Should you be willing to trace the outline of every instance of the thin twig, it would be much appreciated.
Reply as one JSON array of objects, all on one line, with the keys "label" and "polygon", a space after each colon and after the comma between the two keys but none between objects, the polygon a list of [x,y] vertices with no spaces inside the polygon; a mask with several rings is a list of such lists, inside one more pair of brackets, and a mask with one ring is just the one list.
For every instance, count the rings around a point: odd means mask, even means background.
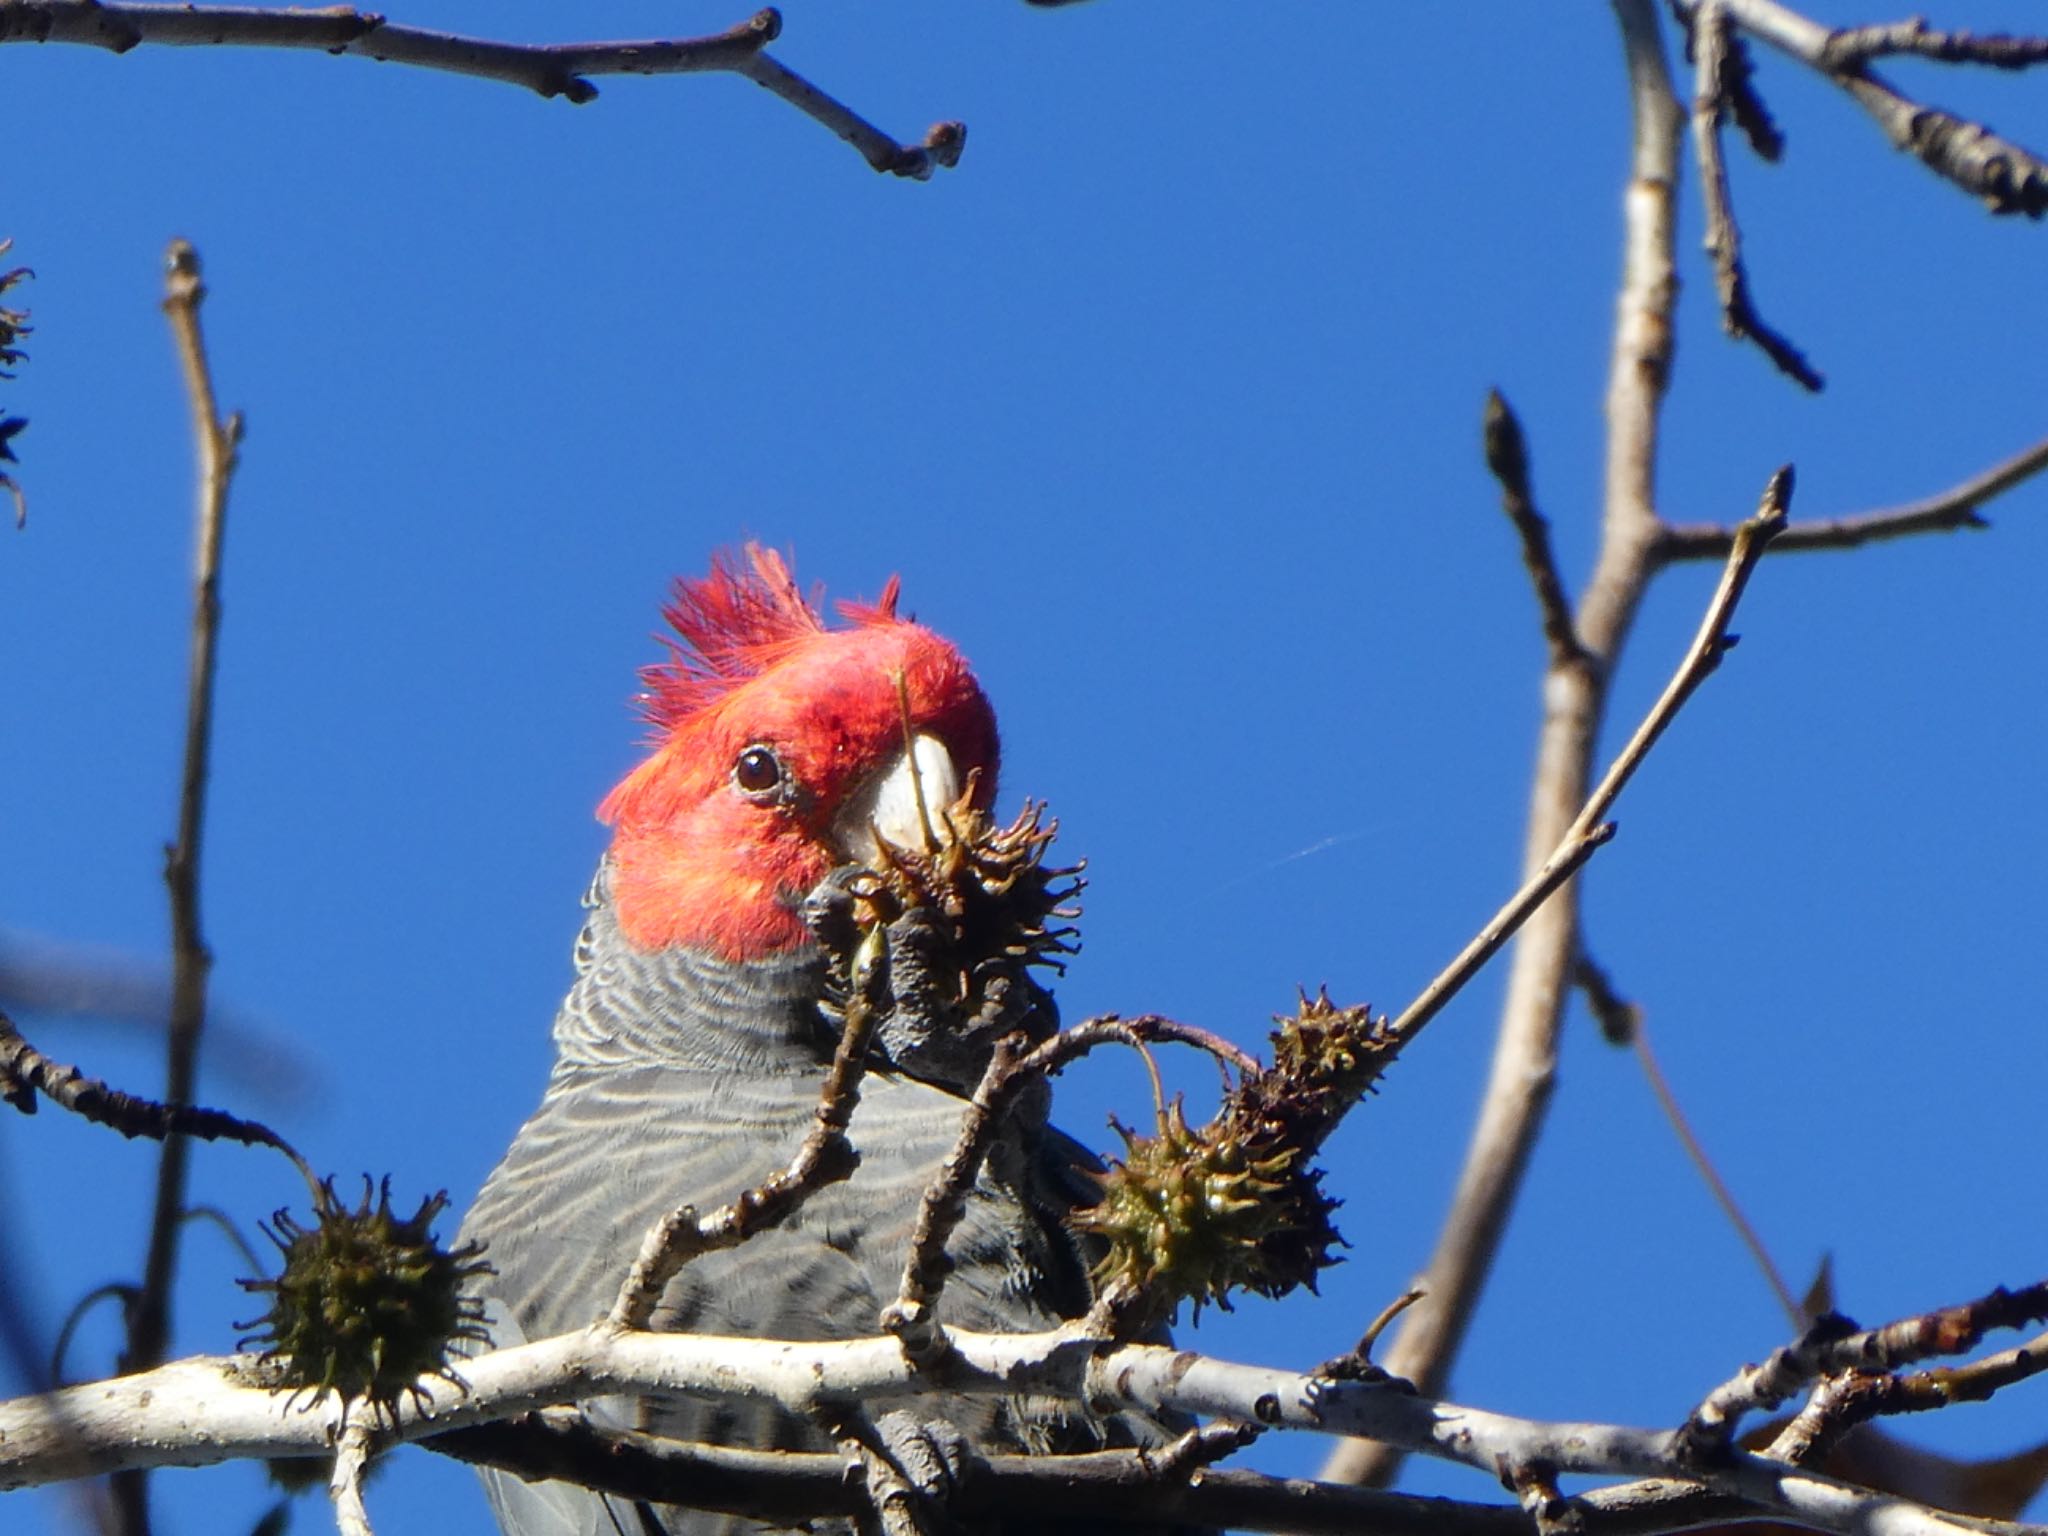
[{"label": "thin twig", "polygon": [[1726,1450],[1742,1417],[1749,1412],[1774,1408],[1812,1381],[1844,1372],[1885,1372],[1935,1356],[1961,1353],[1974,1347],[1988,1331],[2048,1321],[2048,1280],[2014,1291],[2002,1287],[1974,1301],[1908,1317],[1876,1329],[1859,1330],[1835,1313],[1818,1319],[1797,1342],[1774,1351],[1762,1364],[1748,1367],[1707,1395],[1677,1433],[1678,1453],[1688,1463],[1710,1458]]},{"label": "thin twig", "polygon": [[[49,1020],[84,1019],[159,1042],[169,1020],[172,969],[168,955],[151,962],[113,946],[61,945],[22,930],[0,931],[0,1010],[37,1015]],[[303,1046],[215,998],[210,1001],[206,1028],[209,1073],[243,1096],[275,1105],[304,1102],[313,1072]]]},{"label": "thin twig", "polygon": [[1161,1450],[1140,1449],[1137,1454],[1141,1462],[1160,1484],[1183,1483],[1198,1475],[1205,1469],[1252,1444],[1264,1434],[1264,1426],[1245,1422],[1223,1421],[1199,1426],[1186,1432]]},{"label": "thin twig", "polygon": [[1800,1412],[1781,1429],[1766,1454],[1799,1465],[1818,1465],[1855,1427],[1881,1416],[1937,1410],[1960,1402],[1986,1400],[2005,1387],[2048,1371],[2048,1334],[2041,1334],[2019,1346],[1963,1365],[1900,1375],[1847,1372],[1820,1383]]},{"label": "thin twig", "polygon": [[1821,1381],[1799,1413],[1785,1423],[1764,1451],[1766,1455],[1798,1466],[1820,1465],[1855,1425],[1868,1419],[1878,1411],[1866,1403],[1873,1387],[1880,1388],[1892,1378],[1852,1372]]},{"label": "thin twig", "polygon": [[1581,992],[1605,1040],[1611,1045],[1624,1046],[1631,1044],[1644,1016],[1640,1006],[1623,996],[1610,977],[1583,945],[1573,962],[1572,982]]},{"label": "thin twig", "polygon": [[1529,474],[1525,438],[1515,413],[1498,390],[1489,391],[1483,418],[1483,446],[1486,465],[1501,487],[1503,509],[1520,539],[1523,561],[1536,597],[1553,668],[1582,663],[1587,659],[1577,634],[1570,601],[1556,565],[1547,521],[1535,505]]},{"label": "thin twig", "polygon": [[[226,1238],[242,1260],[250,1276],[261,1274],[265,1267],[265,1262],[233,1219],[221,1207],[211,1204],[188,1207],[183,1216],[188,1224],[205,1223],[213,1226]],[[301,1172],[308,1178],[309,1184],[314,1183],[310,1166],[301,1164]]]},{"label": "thin twig", "polygon": [[1900,22],[1835,29],[1829,36],[1822,57],[1824,67],[1836,69],[1858,66],[1878,57],[1903,54],[1946,63],[1978,64],[2016,71],[2048,61],[2048,38],[1992,34],[1977,35],[1963,30],[1943,31],[1930,28],[1924,18],[1916,17]]},{"label": "thin twig", "polygon": [[[1838,518],[1791,524],[1772,542],[1771,553],[1851,549],[1863,544],[1933,532],[1986,528],[1990,525],[1978,510],[1986,503],[2048,469],[2048,437],[1949,490],[1921,500]],[[1654,555],[1659,564],[1688,560],[1725,558],[1733,540],[1733,530],[1720,524],[1667,525],[1658,541]]]},{"label": "thin twig", "polygon": [[408,26],[344,6],[305,8],[127,3],[117,0],[10,0],[0,7],[0,41],[59,42],[94,46],[120,53],[139,45],[276,47],[357,56],[511,84],[580,105],[598,96],[590,75],[652,75],[727,72],[750,78],[851,144],[875,170],[919,180],[957,162],[965,136],[964,126],[951,121],[934,126],[921,145],[900,142],[762,51],[781,34],[781,15],[771,7],[723,33],[688,39],[596,41],[528,46]]},{"label": "thin twig", "polygon": [[1617,831],[1612,823],[1596,823],[1582,828],[1575,827],[1553,855],[1422,992],[1388,1027],[1387,1034],[1403,1044],[1427,1025],[1549,898],[1562,888]]},{"label": "thin twig", "polygon": [[[197,251],[187,242],[174,239],[167,252],[164,309],[173,331],[191,413],[199,469],[194,606],[177,834],[166,854],[165,877],[170,903],[173,965],[172,1005],[167,1035],[166,1105],[188,1105],[194,1095],[211,960],[201,926],[199,874],[211,746],[215,672],[221,609],[219,590],[228,493],[242,431],[241,415],[220,416],[198,317],[205,294]],[[160,1158],[140,1297],[132,1313],[123,1370],[147,1369],[164,1359],[171,1332],[171,1290],[175,1279],[191,1141],[183,1135],[166,1138]],[[138,1474],[117,1479],[113,1492],[123,1529],[135,1536],[148,1530],[146,1482]]]},{"label": "thin twig", "polygon": [[1759,1233],[1754,1228],[1693,1130],[1675,1096],[1648,1039],[1648,1033],[1638,1010],[1636,1025],[1628,1039],[1652,1091],[1685,1152],[1760,1270],[1794,1328],[1804,1321],[1802,1310],[1780,1273]]},{"label": "thin twig", "polygon": [[375,1435],[375,1405],[365,1399],[351,1409],[337,1442],[329,1483],[329,1492],[339,1536],[374,1536],[363,1497],[363,1488]]},{"label": "thin twig", "polygon": [[47,1364],[48,1379],[59,1385],[66,1384],[65,1366],[72,1340],[78,1328],[97,1305],[104,1300],[120,1300],[125,1317],[132,1309],[139,1295],[138,1287],[124,1282],[108,1282],[96,1287],[80,1298],[72,1307],[61,1324]]},{"label": "thin twig", "polygon": [[1746,39],[1730,31],[1725,40],[1726,56],[1720,72],[1720,82],[1726,107],[1755,154],[1767,163],[1776,163],[1784,152],[1784,137],[1755,88],[1753,63]]},{"label": "thin twig", "polygon": [[865,1515],[872,1518],[859,1521],[861,1528],[879,1531],[880,1536],[930,1536],[920,1518],[920,1493],[903,1471],[890,1459],[870,1428],[858,1414],[852,1414],[834,1437],[850,1466],[858,1468]]},{"label": "thin twig", "polygon": [[[37,1092],[64,1109],[130,1138],[143,1137],[168,1144],[183,1138],[232,1141],[243,1145],[270,1147],[285,1154],[315,1190],[319,1186],[307,1162],[283,1137],[262,1124],[201,1106],[179,1103],[162,1103],[118,1090],[72,1066],[49,1058],[24,1038],[6,1014],[0,1012],[0,1099],[27,1113],[34,1113]],[[180,1222],[202,1213],[180,1208]]]},{"label": "thin twig", "polygon": [[963,1118],[955,1146],[922,1194],[897,1298],[881,1312],[881,1326],[902,1340],[912,1359],[929,1366],[944,1352],[944,1337],[935,1320],[935,1305],[951,1267],[944,1249],[965,1213],[967,1201],[999,1129],[1021,1091],[1032,1082],[1051,1075],[1102,1045],[1118,1042],[1139,1049],[1154,1042],[1189,1044],[1250,1075],[1261,1070],[1258,1062],[1234,1045],[1198,1028],[1154,1014],[1129,1018],[1104,1014],[1058,1033],[1027,1051],[1020,1035],[1000,1040]]},{"label": "thin twig", "polygon": [[1895,147],[1914,156],[1935,173],[1978,198],[1994,214],[2018,213],[2035,220],[2048,211],[2048,163],[2025,147],[1996,133],[1988,126],[1915,101],[1869,71],[1844,71],[1831,76],[1871,116]]},{"label": "thin twig", "polygon": [[1649,752],[1693,693],[1711,676],[1736,640],[1727,629],[1738,603],[1767,546],[1784,529],[1794,476],[1789,464],[1776,471],[1765,485],[1756,514],[1739,525],[1721,578],[1692,643],[1664,691],[1589,798],[1576,823],[1585,829],[1605,815]]},{"label": "thin twig", "polygon": [[1019,1091],[1037,1075],[1019,1071],[1019,1062],[1028,1054],[1021,1034],[1000,1039],[964,1116],[954,1148],[921,1197],[897,1297],[881,1314],[880,1327],[901,1337],[914,1358],[933,1363],[944,1347],[933,1309],[951,1265],[945,1253],[946,1244],[965,1212],[968,1196],[1000,1124],[1014,1104]]},{"label": "thin twig", "polygon": [[1573,977],[1607,1042],[1632,1049],[1662,1110],[1687,1155],[1758,1266],[1795,1328],[1805,1322],[1805,1313],[1791,1293],[1768,1250],[1693,1131],[1651,1047],[1642,1007],[1624,997],[1606,972],[1583,947],[1574,964]]},{"label": "thin twig", "polygon": [[842,1032],[809,1130],[789,1166],[702,1219],[690,1205],[673,1210],[649,1230],[609,1314],[609,1325],[619,1329],[645,1329],[667,1285],[691,1260],[703,1254],[736,1247],[756,1232],[785,1220],[816,1190],[852,1176],[860,1158],[845,1134],[857,1105],[876,1013],[865,993],[865,968],[856,963],[854,990],[845,1009]]},{"label": "thin twig", "polygon": [[756,53],[737,68],[738,72],[816,120],[859,151],[873,169],[916,180],[928,180],[934,169],[956,167],[966,143],[966,124],[956,121],[939,122],[929,129],[920,145],[900,143],[765,53]]},{"label": "thin twig", "polygon": [[[1908,97],[1860,60],[1873,56],[1871,29],[1855,28],[1833,31],[1776,0],[1721,0],[1730,18],[1743,30],[1818,71],[1862,106],[1896,147],[1915,156],[1938,175],[1980,199],[1995,213],[2021,213],[2037,219],[2048,210],[2048,162],[1980,124]],[[2022,42],[2006,59],[1969,55],[1972,45],[1957,50],[1953,61],[2014,66],[2032,61],[2033,40]],[[1879,28],[1876,40],[1906,43],[1905,30]],[[1683,15],[1697,16],[1700,0],[1680,0]],[[1922,48],[1903,46],[1885,51],[1922,52]],[[1939,56],[1930,43],[1924,56]]]},{"label": "thin twig", "polygon": [[1539,1536],[1577,1536],[1583,1527],[1576,1509],[1559,1487],[1556,1467],[1541,1461],[1528,1461],[1504,1468],[1501,1474],[1502,1483],[1516,1494],[1521,1505],[1534,1524]]},{"label": "thin twig", "polygon": [[1731,84],[1738,72],[1731,62],[1729,21],[1723,0],[1701,0],[1694,13],[1692,31],[1696,64],[1696,84],[1692,115],[1695,151],[1700,170],[1707,225],[1705,245],[1713,261],[1724,329],[1730,336],[1751,338],[1778,369],[1810,391],[1820,391],[1824,380],[1795,345],[1761,318],[1755,307],[1741,253],[1741,236],[1733,214],[1720,139],[1721,119],[1731,100]]},{"label": "thin twig", "polygon": [[1421,1288],[1410,1288],[1383,1307],[1366,1328],[1357,1343],[1344,1354],[1325,1361],[1316,1368],[1316,1375],[1345,1380],[1389,1380],[1387,1373],[1372,1361],[1372,1353],[1380,1336],[1401,1315],[1425,1297],[1426,1293]]},{"label": "thin twig", "polygon": [[1699,686],[1711,675],[1735,640],[1727,629],[1747,582],[1771,537],[1783,526],[1792,477],[1789,465],[1770,477],[1757,514],[1740,525],[1725,571],[1692,642],[1667,686],[1578,813],[1552,856],[1388,1029],[1390,1038],[1405,1043],[1435,1016],[1516,930],[1613,835],[1614,827],[1602,820],[1655,744]]}]

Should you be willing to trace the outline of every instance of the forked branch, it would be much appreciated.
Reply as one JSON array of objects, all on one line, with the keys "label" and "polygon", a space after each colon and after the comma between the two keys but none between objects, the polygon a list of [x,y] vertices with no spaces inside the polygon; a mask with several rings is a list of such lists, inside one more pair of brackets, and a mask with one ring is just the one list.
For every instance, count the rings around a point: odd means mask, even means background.
[{"label": "forked branch", "polygon": [[[171,326],[187,394],[198,463],[195,575],[184,745],[176,838],[166,850],[164,876],[169,895],[173,970],[171,1010],[167,1028],[165,1104],[184,1106],[194,1098],[212,959],[201,924],[200,867],[211,753],[214,692],[221,615],[220,586],[228,494],[243,428],[240,413],[221,416],[200,323],[200,307],[206,295],[197,251],[184,240],[173,240],[167,252],[164,309]],[[171,1290],[175,1282],[191,1145],[185,1135],[171,1135],[161,1149],[143,1277],[121,1362],[126,1370],[146,1369],[165,1359],[171,1331]],[[116,1478],[113,1495],[125,1531],[145,1532],[148,1526],[146,1486],[139,1474]]]},{"label": "forked branch", "polygon": [[1820,391],[1824,381],[1797,346],[1762,319],[1755,306],[1741,252],[1741,234],[1734,218],[1720,136],[1723,115],[1740,112],[1755,140],[1761,104],[1749,82],[1746,65],[1722,0],[1701,0],[1693,14],[1692,36],[1696,67],[1695,94],[1692,113],[1695,154],[1700,169],[1707,224],[1706,247],[1713,261],[1724,329],[1732,336],[1752,339],[1778,369],[1810,391]]},{"label": "forked branch", "polygon": [[1994,212],[2040,218],[2048,209],[2048,162],[1982,124],[1914,99],[1869,68],[1868,60],[1890,54],[1907,54],[1954,63],[2018,69],[2048,59],[2048,39],[1937,32],[1916,21],[1872,27],[1831,29],[1776,0],[1678,0],[1679,13],[1695,20],[1707,4],[1722,4],[1733,25],[1821,73],[1860,105],[1896,147],[1915,156],[1932,171],[1984,202]]},{"label": "forked branch", "polygon": [[1725,570],[1692,642],[1667,686],[1571,823],[1552,855],[1454,960],[1392,1024],[1388,1033],[1403,1043],[1420,1031],[1550,895],[1568,880],[1614,832],[1604,819],[1623,789],[1691,696],[1718,666],[1735,641],[1728,628],[1745,587],[1770,540],[1784,527],[1793,471],[1787,466],[1777,471],[1768,482],[1757,514],[1738,526]]},{"label": "forked branch", "polygon": [[875,170],[919,180],[956,163],[965,141],[965,125],[946,121],[933,127],[921,144],[902,143],[764,52],[781,32],[781,14],[771,7],[723,33],[688,39],[626,40],[527,45],[412,27],[343,5],[305,8],[129,3],[122,0],[9,0],[0,6],[0,42],[56,42],[97,46],[120,54],[140,45],[265,47],[357,56],[501,82],[581,105],[597,97],[591,75],[648,75],[725,72],[749,78],[850,143]]},{"label": "forked branch", "polygon": [[[1772,541],[1771,553],[1851,549],[1863,544],[1929,533],[1989,527],[1979,509],[1985,504],[2048,469],[2048,437],[1944,492],[1916,501],[1837,518],[1791,523]],[[1724,525],[1689,524],[1664,527],[1659,536],[1653,556],[1660,564],[1699,559],[1724,559],[1732,546],[1734,530]]]}]

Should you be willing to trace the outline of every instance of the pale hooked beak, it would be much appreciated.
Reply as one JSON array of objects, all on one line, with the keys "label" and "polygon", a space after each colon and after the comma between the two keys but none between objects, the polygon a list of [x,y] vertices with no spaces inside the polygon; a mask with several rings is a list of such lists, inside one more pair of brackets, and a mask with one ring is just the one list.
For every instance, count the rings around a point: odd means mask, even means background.
[{"label": "pale hooked beak", "polygon": [[877,836],[905,851],[924,852],[954,840],[943,812],[960,797],[960,782],[948,749],[936,736],[920,733],[912,737],[910,748],[865,783],[847,803],[833,827],[833,839],[843,854],[855,861],[879,868],[882,856]]}]

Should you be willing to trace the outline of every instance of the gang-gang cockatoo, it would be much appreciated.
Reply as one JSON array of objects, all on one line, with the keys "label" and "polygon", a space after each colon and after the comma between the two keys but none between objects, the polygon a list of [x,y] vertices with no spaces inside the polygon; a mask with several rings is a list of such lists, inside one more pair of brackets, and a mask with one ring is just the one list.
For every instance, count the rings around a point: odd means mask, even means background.
[{"label": "gang-gang cockatoo", "polygon": [[[655,749],[602,803],[613,836],[588,895],[573,984],[553,1026],[557,1057],[542,1100],[488,1180],[462,1228],[496,1272],[478,1282],[497,1344],[537,1339],[589,1325],[608,1311],[650,1226],[676,1206],[709,1212],[786,1166],[811,1124],[839,1026],[825,999],[826,962],[805,915],[849,866],[874,859],[877,834],[907,848],[970,783],[984,808],[994,795],[999,747],[993,711],[958,649],[897,613],[894,582],[873,606],[842,605],[843,626],[831,627],[799,591],[780,556],[752,547],[675,588],[670,659],[645,673]],[[880,1309],[895,1296],[920,1195],[954,1142],[986,1045],[976,1054],[892,1041],[882,1029],[849,1131],[858,1171],[812,1195],[787,1222],[687,1265],[666,1289],[651,1326],[661,1330],[818,1340],[874,1334]],[[941,1321],[978,1330],[1038,1330],[1080,1314],[1090,1301],[1086,1267],[1062,1216],[1094,1195],[1078,1147],[1044,1126],[1042,1108],[1017,1115],[992,1154],[948,1249],[955,1264],[936,1309]],[[485,1473],[500,1526],[511,1536],[757,1530],[750,1522]],[[1092,1422],[1072,1406],[1005,1398],[920,1398],[915,1411],[985,1450],[1075,1450],[1151,1437],[1144,1425]],[[656,1398],[586,1403],[592,1421],[682,1439],[752,1447],[828,1449],[820,1428],[763,1405]],[[1016,994],[1050,1027],[1051,1000],[1028,982]]]}]

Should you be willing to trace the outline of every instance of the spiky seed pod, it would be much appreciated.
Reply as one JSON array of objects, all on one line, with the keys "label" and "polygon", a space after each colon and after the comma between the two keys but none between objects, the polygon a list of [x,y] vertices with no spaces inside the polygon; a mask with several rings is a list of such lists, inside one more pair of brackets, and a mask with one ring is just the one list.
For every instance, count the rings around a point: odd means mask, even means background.
[{"label": "spiky seed pod", "polygon": [[1295,1015],[1275,1017],[1278,1028],[1272,1035],[1274,1065],[1269,1071],[1249,1080],[1241,1090],[1246,1101],[1239,1114],[1282,1121],[1288,1142],[1316,1150],[1351,1106],[1375,1087],[1400,1048],[1383,1018],[1375,1018],[1368,1006],[1337,1007],[1324,988],[1314,998],[1302,991]]},{"label": "spiky seed pod", "polygon": [[241,1346],[263,1345],[263,1360],[280,1362],[287,1385],[319,1402],[332,1390],[348,1402],[365,1396],[388,1415],[403,1392],[420,1401],[419,1379],[433,1375],[460,1386],[451,1368],[451,1347],[460,1341],[487,1342],[481,1301],[462,1293],[465,1281],[489,1270],[474,1242],[452,1251],[442,1248],[430,1228],[449,1202],[444,1191],[428,1197],[409,1219],[392,1211],[388,1178],[376,1187],[366,1177],[363,1202],[352,1210],[340,1203],[330,1179],[319,1188],[313,1227],[303,1227],[281,1209],[263,1229],[284,1255],[283,1269],[275,1280],[243,1280],[244,1289],[271,1294],[272,1306]]},{"label": "spiky seed pod", "polygon": [[1240,1289],[1275,1298],[1314,1281],[1342,1241],[1330,1219],[1339,1202],[1324,1194],[1312,1158],[1347,1109],[1373,1087],[1399,1045],[1367,1007],[1338,1008],[1323,991],[1312,998],[1303,992],[1295,1015],[1276,1019],[1273,1068],[1248,1075],[1224,1099],[1214,1120],[1196,1130],[1188,1126],[1179,1100],[1159,1111],[1157,1136],[1140,1137],[1118,1125],[1127,1150],[1104,1177],[1101,1203],[1076,1217],[1077,1224],[1103,1239],[1107,1249],[1095,1272],[1099,1289],[1139,1316],[1167,1316],[1184,1300],[1229,1307],[1229,1294]]},{"label": "spiky seed pod", "polygon": [[954,962],[955,996],[949,1001],[971,1013],[976,1011],[992,967],[1013,973],[1030,965],[1064,971],[1063,957],[1074,952],[1079,909],[1071,904],[1082,888],[1081,866],[1046,868],[1044,857],[1058,830],[1058,821],[1044,822],[1044,804],[1027,801],[1013,822],[1003,827],[973,804],[973,777],[956,803],[937,809],[947,832],[927,850],[905,850],[883,841],[884,865],[854,886],[856,924],[864,931],[889,927],[910,912],[930,912],[941,924],[941,951]]},{"label": "spiky seed pod", "polygon": [[[1057,1008],[1033,973],[1035,967],[1063,968],[1063,957],[1076,949],[1072,898],[1080,891],[1079,868],[1046,867],[1045,856],[1058,828],[1044,819],[1043,806],[1027,803],[1014,821],[1001,827],[974,805],[973,778],[954,804],[928,809],[938,824],[923,848],[903,849],[880,839],[876,865],[834,872],[805,903],[805,919],[830,961],[824,1012],[840,1016],[857,987],[876,1011],[874,1033],[878,1057],[899,1071],[966,1093],[981,1079],[999,1040],[1015,1035],[1042,1041],[1058,1028]],[[1028,1117],[1042,1112],[1043,1090],[1027,1090]]]},{"label": "spiky seed pod", "polygon": [[1320,1191],[1321,1172],[1309,1166],[1308,1153],[1272,1134],[1274,1128],[1223,1116],[1201,1128],[1190,1128],[1179,1099],[1159,1111],[1156,1136],[1141,1136],[1118,1124],[1126,1151],[1102,1178],[1102,1200],[1075,1216],[1076,1225],[1102,1239],[1107,1249],[1095,1272],[1098,1289],[1119,1303],[1162,1318],[1188,1299],[1197,1313],[1210,1301],[1229,1311],[1231,1293],[1241,1290],[1276,1297],[1312,1280],[1338,1238],[1329,1220],[1336,1203]]}]

